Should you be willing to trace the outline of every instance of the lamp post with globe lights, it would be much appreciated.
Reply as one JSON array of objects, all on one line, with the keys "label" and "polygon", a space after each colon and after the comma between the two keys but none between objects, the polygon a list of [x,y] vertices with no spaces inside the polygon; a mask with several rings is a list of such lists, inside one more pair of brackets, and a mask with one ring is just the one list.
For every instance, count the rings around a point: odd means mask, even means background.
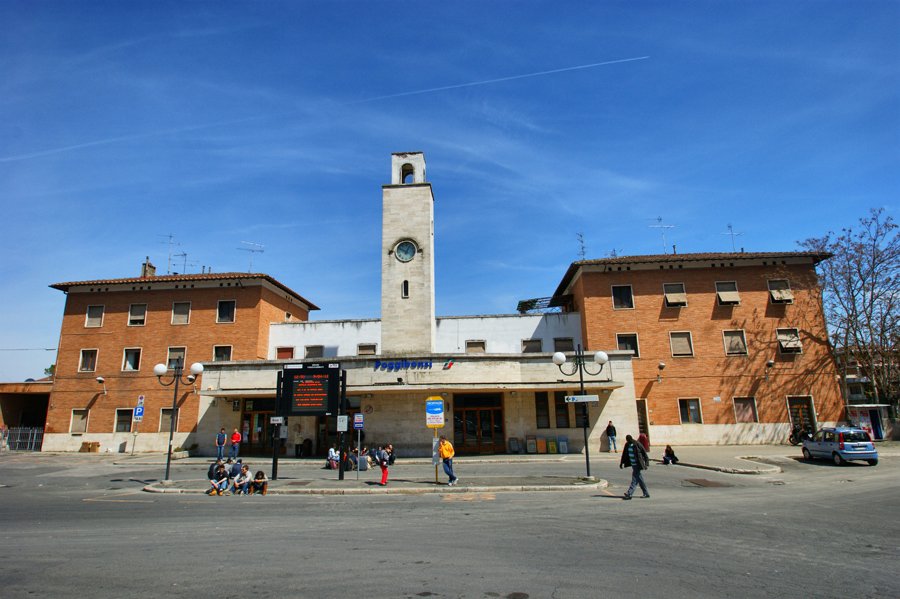
[{"label": "lamp post with globe lights", "polygon": [[[578,343],[574,359],[568,367],[564,368],[567,362],[566,355],[562,352],[553,353],[552,360],[563,375],[572,376],[577,372],[579,376],[579,392],[581,396],[585,396],[584,373],[594,376],[599,375],[609,360],[608,355],[602,351],[597,351],[592,358],[593,363],[599,366],[596,372],[592,372],[588,366],[589,362],[586,358],[580,344]],[[584,437],[586,468],[586,478],[591,479],[588,436],[588,411],[587,402],[582,402],[582,421]]]},{"label": "lamp post with globe lights", "polygon": [[163,378],[170,370],[165,364],[160,363],[154,366],[153,372],[157,377],[161,385],[166,386],[174,385],[173,401],[166,464],[165,481],[169,481],[171,460],[173,445],[173,438],[176,425],[177,402],[178,396],[179,383],[188,384],[192,384],[195,380],[203,371],[203,366],[199,363],[193,363],[190,368],[190,374],[182,382],[183,366],[183,358],[178,358],[175,363],[172,369],[172,380],[164,383]]}]

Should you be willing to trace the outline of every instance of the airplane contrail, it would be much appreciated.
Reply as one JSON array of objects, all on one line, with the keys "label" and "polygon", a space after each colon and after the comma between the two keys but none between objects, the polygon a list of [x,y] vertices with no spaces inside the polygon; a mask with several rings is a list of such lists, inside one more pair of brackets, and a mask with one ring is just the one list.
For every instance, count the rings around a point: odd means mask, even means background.
[{"label": "airplane contrail", "polygon": [[[53,148],[18,155],[0,156],[0,163],[12,162],[47,156],[85,148],[106,145],[124,141],[131,141],[170,134],[194,131],[270,118],[278,115],[269,114],[235,119],[142,133],[113,137]],[[397,93],[373,97],[341,104],[343,107],[387,99],[432,93],[440,91],[470,87],[578,70],[588,69],[602,66],[650,59],[649,55],[580,65],[492,79]],[[288,112],[279,116],[289,116]]]},{"label": "airplane contrail", "polygon": [[586,69],[615,64],[649,59],[649,56],[642,56],[601,62],[530,73],[472,82],[451,85],[419,90],[398,93],[374,97],[347,103],[347,105],[369,102],[386,99],[430,93],[441,91],[489,84],[552,74],[570,71]]}]

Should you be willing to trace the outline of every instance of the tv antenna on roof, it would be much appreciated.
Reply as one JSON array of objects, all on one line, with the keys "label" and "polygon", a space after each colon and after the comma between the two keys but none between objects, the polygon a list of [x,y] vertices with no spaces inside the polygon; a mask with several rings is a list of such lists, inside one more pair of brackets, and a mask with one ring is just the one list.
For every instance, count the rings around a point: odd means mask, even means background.
[{"label": "tv antenna on roof", "polygon": [[584,235],[580,232],[576,234],[577,241],[578,239],[580,249],[579,250],[579,256],[580,260],[584,261],[586,254],[586,248],[584,240]]},{"label": "tv antenna on roof", "polygon": [[188,256],[187,252],[182,251],[173,255],[177,257],[183,258],[183,266],[181,274],[186,274],[188,267],[195,267],[197,262],[188,262],[187,257]]},{"label": "tv antenna on roof", "polygon": [[167,241],[159,242],[162,243],[166,243],[168,246],[167,269],[167,274],[172,274],[172,266],[173,248],[176,246],[181,246],[180,242],[175,242],[175,235],[171,233],[167,235],[158,235],[158,236],[166,238]]},{"label": "tv antenna on roof", "polygon": [[253,265],[253,253],[264,253],[264,245],[252,242],[241,241],[241,243],[251,247],[240,247],[236,249],[248,252],[249,256],[249,266],[248,273],[252,273]]},{"label": "tv antenna on roof", "polygon": [[730,222],[727,226],[728,231],[720,234],[727,235],[731,235],[732,248],[733,252],[736,251],[735,241],[735,237],[743,235],[743,232],[739,233],[735,233],[733,227]]},{"label": "tv antenna on roof", "polygon": [[650,228],[657,228],[661,229],[662,240],[663,248],[663,254],[667,253],[666,233],[666,229],[671,229],[675,227],[674,225],[664,225],[662,217],[658,217],[655,219],[658,223],[654,225],[649,225]]}]

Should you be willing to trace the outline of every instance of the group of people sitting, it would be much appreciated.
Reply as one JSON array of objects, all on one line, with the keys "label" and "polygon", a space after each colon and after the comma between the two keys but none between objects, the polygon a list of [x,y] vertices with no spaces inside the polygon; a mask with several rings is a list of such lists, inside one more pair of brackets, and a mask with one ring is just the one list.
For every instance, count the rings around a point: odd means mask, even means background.
[{"label": "group of people sitting", "polygon": [[[349,449],[343,453],[344,471],[355,470],[365,471],[385,462],[389,465],[394,463],[394,459],[393,452],[381,447],[371,449],[364,447],[358,452],[356,447],[351,445]],[[329,450],[325,467],[329,469],[338,469],[339,465],[340,453],[334,444]]]},{"label": "group of people sitting", "polygon": [[251,474],[248,465],[243,464],[241,457],[235,461],[230,458],[225,463],[219,458],[209,467],[208,476],[210,487],[205,493],[209,495],[244,495],[257,494],[266,495],[268,490],[268,479],[262,470],[257,471],[255,475]]}]

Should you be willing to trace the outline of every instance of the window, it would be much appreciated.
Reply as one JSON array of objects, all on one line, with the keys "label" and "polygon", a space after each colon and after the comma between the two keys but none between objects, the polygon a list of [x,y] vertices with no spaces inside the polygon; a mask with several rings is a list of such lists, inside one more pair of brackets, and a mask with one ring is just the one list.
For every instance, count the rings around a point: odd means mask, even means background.
[{"label": "window", "polygon": [[213,360],[214,362],[223,361],[230,361],[232,358],[232,346],[214,346]]},{"label": "window", "polygon": [[734,405],[734,410],[736,422],[741,423],[757,423],[758,419],[755,398],[751,397],[736,397],[733,399]]},{"label": "window", "polygon": [[128,326],[144,326],[146,317],[147,304],[130,304],[129,311]]},{"label": "window", "polygon": [[132,409],[117,409],[115,419],[115,432],[131,432],[133,411]]},{"label": "window", "polygon": [[522,353],[538,353],[542,351],[542,339],[526,339],[522,341]]},{"label": "window", "polygon": [[78,434],[85,433],[87,430],[88,416],[89,410],[85,409],[74,409],[72,412],[72,416],[70,426],[70,433]]},{"label": "window", "polygon": [[409,298],[409,284],[408,280],[404,280],[401,285],[401,298],[405,299]]},{"label": "window", "polygon": [[736,305],[740,305],[740,299],[736,282],[732,281],[728,281],[724,282],[716,282],[715,285],[718,305],[727,306]]},{"label": "window", "polygon": [[138,371],[140,367],[141,352],[141,348],[126,348],[124,351],[124,355],[122,369],[124,371]]},{"label": "window", "polygon": [[236,300],[221,300],[218,302],[217,315],[217,323],[233,323],[235,319]]},{"label": "window", "polygon": [[669,283],[664,285],[664,299],[666,307],[682,307],[687,306],[687,298],[684,285],[683,283]]},{"label": "window", "polygon": [[79,372],[94,372],[96,369],[98,350],[96,349],[82,349],[81,354],[79,368]]},{"label": "window", "polygon": [[692,344],[691,332],[670,332],[670,343],[672,355],[674,357],[689,357],[694,355]]},{"label": "window", "polygon": [[305,358],[322,358],[324,354],[324,346],[320,345],[314,345],[310,346],[305,346]]},{"label": "window", "polygon": [[771,301],[774,304],[792,304],[794,299],[793,293],[787,280],[769,280],[768,285]]},{"label": "window", "polygon": [[742,330],[727,330],[723,332],[725,351],[726,356],[739,356],[748,354],[747,346],[744,331]]},{"label": "window", "polygon": [[572,338],[554,338],[554,352],[570,352],[574,351],[574,342]]},{"label": "window", "polygon": [[294,359],[294,347],[276,347],[276,359]]},{"label": "window", "polygon": [[[159,428],[159,432],[166,433],[172,431],[172,416],[173,410],[170,408],[161,409]],[[175,412],[175,430],[177,433],[178,421],[178,409]]]},{"label": "window", "polygon": [[185,365],[186,347],[168,347],[167,364],[167,368],[171,370],[176,368],[179,364],[183,366]]},{"label": "window", "polygon": [[784,354],[798,354],[802,353],[802,347],[799,335],[799,330],[795,328],[785,328],[776,330],[780,352]]},{"label": "window", "polygon": [[467,353],[485,353],[486,349],[486,342],[483,340],[466,340],[465,351]]},{"label": "window", "polygon": [[367,356],[376,355],[377,349],[377,344],[371,344],[367,343],[365,344],[358,344],[357,355],[363,356]]},{"label": "window", "polygon": [[555,391],[555,408],[556,428],[569,428],[570,424],[568,404],[565,401],[566,391]]},{"label": "window", "polygon": [[536,428],[541,429],[546,428],[550,428],[548,393],[546,392],[535,392]]},{"label": "window", "polygon": [[614,285],[612,288],[612,293],[614,309],[633,309],[634,307],[632,289],[631,285]]},{"label": "window", "polygon": [[682,424],[702,424],[702,416],[700,408],[700,400],[697,398],[693,398],[689,399],[678,399],[681,421]]},{"label": "window", "polygon": [[101,327],[103,323],[104,307],[103,305],[88,305],[86,315],[85,327]]},{"label": "window", "polygon": [[191,308],[191,302],[174,302],[172,310],[172,319],[171,323],[174,325],[189,325]]},{"label": "window", "polygon": [[638,335],[635,333],[624,333],[622,334],[617,334],[617,345],[619,350],[626,351],[633,351],[634,353],[633,358],[639,358],[640,356],[638,340]]}]

